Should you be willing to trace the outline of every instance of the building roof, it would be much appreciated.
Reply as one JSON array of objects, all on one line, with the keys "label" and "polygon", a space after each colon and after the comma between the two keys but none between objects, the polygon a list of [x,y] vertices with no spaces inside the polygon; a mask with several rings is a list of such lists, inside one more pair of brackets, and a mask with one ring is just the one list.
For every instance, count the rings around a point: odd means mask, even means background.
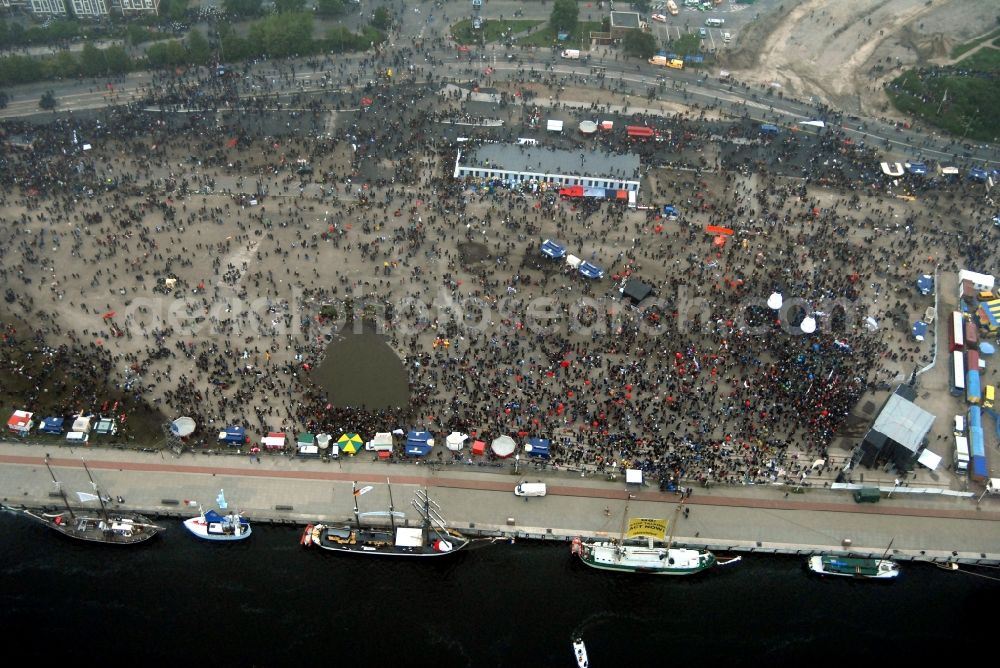
[{"label": "building roof", "polygon": [[610,13],[611,28],[640,29],[640,15],[636,12],[630,12],[614,11]]},{"label": "building roof", "polygon": [[596,177],[614,177],[620,179],[639,180],[640,159],[635,153],[620,154],[598,151],[576,151],[510,144],[491,143],[482,145],[462,155],[462,166],[518,172]]},{"label": "building roof", "polygon": [[[916,405],[905,396],[906,392],[896,391],[889,398],[873,424],[871,430],[915,453],[919,450],[924,438],[932,426],[935,416]],[[900,391],[908,386],[900,386]]]}]

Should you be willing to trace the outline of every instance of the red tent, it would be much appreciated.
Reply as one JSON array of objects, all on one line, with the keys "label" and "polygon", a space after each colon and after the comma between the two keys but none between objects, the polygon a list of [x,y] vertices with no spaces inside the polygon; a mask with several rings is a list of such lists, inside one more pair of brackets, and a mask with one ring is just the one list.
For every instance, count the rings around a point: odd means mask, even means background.
[{"label": "red tent", "polygon": [[482,441],[477,440],[473,442],[471,451],[473,455],[483,455],[485,452],[486,444]]}]

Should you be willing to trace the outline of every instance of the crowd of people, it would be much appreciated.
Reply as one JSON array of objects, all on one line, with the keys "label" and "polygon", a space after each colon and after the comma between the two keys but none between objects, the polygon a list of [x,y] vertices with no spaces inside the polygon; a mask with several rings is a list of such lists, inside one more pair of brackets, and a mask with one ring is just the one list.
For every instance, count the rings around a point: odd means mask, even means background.
[{"label": "crowd of people", "polygon": [[[117,414],[137,444],[161,443],[159,423],[184,415],[198,422],[192,447],[214,447],[219,428],[234,423],[259,438],[271,431],[358,432],[364,437],[398,428],[467,433],[487,442],[502,434],[551,438],[554,448],[545,466],[581,470],[638,467],[666,482],[739,483],[797,480],[819,458],[830,467],[854,445],[842,430],[861,397],[928,364],[932,353],[902,333],[924,304],[911,285],[917,275],[960,266],[982,269],[993,259],[980,191],[964,181],[911,184],[917,201],[895,198],[902,188],[879,175],[876,148],[852,145],[833,128],[760,140],[752,123],[603,108],[619,125],[642,122],[669,131],[670,141],[642,148],[643,161],[685,163],[690,170],[646,169],[649,208],[630,210],[612,202],[586,205],[529,188],[451,177],[458,144],[444,129],[452,119],[483,115],[483,106],[429,84],[391,84],[323,63],[310,66],[343,87],[313,96],[298,90],[293,66],[270,63],[271,73],[228,79],[211,70],[169,76],[119,106],[40,123],[4,122],[0,199],[9,223],[0,234],[0,278],[7,287],[3,306],[5,406],[57,413]],[[313,372],[338,340],[373,326],[398,355],[408,383],[406,405],[356,405],[315,382]],[[470,128],[471,143],[509,138],[544,105],[544,86],[526,105],[518,95],[491,109],[506,125]],[[595,282],[538,252],[543,238],[553,238],[606,269],[607,277]],[[631,277],[655,288],[648,301],[629,305],[618,289]],[[578,121],[593,116],[594,102],[571,106],[564,91],[559,114]],[[623,152],[637,149],[619,135],[602,139],[605,148]],[[776,311],[763,302],[774,292],[799,306]],[[800,326],[804,317],[818,318],[818,330],[807,336]],[[734,230],[731,236],[705,233],[710,224]],[[564,138],[563,147],[585,148],[585,138]],[[680,215],[665,217],[663,204],[673,204]],[[384,63],[365,63],[374,77]]]}]

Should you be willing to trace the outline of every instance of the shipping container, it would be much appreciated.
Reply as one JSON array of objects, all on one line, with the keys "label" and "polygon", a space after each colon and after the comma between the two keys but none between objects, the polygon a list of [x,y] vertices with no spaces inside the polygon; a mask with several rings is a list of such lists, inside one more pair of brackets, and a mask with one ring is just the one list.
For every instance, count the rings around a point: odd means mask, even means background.
[{"label": "shipping container", "polygon": [[966,398],[968,403],[973,404],[979,404],[981,401],[981,388],[980,375],[978,370],[966,370]]}]

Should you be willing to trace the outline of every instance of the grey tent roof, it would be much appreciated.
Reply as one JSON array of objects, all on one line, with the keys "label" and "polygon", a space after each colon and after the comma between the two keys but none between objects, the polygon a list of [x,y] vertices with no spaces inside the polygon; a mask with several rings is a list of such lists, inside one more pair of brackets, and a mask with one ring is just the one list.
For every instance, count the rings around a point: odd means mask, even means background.
[{"label": "grey tent roof", "polygon": [[623,289],[623,296],[628,298],[637,304],[652,294],[653,290],[652,286],[644,283],[636,279],[630,279],[625,285]]},{"label": "grey tent roof", "polygon": [[513,144],[489,143],[477,147],[462,156],[464,165],[471,168],[482,167],[498,170],[532,173],[572,175],[601,178],[639,179],[640,161],[638,155],[629,153],[619,154],[597,150],[568,150],[540,147],[532,147]]},{"label": "grey tent roof", "polygon": [[936,416],[921,408],[897,392],[890,396],[882,410],[876,419],[871,429],[915,453],[919,450],[923,440],[931,428]]}]

